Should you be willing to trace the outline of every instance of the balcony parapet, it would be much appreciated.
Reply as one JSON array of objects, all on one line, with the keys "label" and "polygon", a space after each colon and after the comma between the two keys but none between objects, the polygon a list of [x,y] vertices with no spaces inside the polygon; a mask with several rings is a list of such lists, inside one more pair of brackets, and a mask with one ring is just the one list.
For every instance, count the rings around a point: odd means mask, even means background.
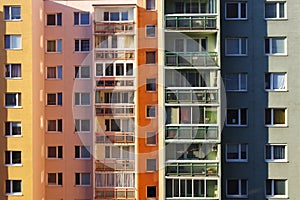
[{"label": "balcony parapet", "polygon": [[118,143],[128,143],[133,144],[134,142],[134,132],[105,132],[103,133],[96,133],[96,142],[97,144]]},{"label": "balcony parapet", "polygon": [[95,59],[98,60],[134,60],[135,58],[135,51],[133,50],[108,50],[100,49],[102,50],[96,49],[95,52]]},{"label": "balcony parapet", "polygon": [[127,116],[134,116],[135,114],[134,109],[134,105],[115,105],[109,104],[107,105],[104,104],[100,105],[95,105],[96,112],[96,116]]},{"label": "balcony parapet", "polygon": [[170,104],[179,103],[184,103],[203,104],[214,104],[218,103],[218,90],[216,89],[187,89],[184,88],[180,89],[166,89],[165,94],[166,92],[165,99],[165,103],[172,103]]},{"label": "balcony parapet", "polygon": [[134,29],[135,23],[133,22],[125,22],[121,21],[113,22],[109,21],[111,22],[94,22],[94,33],[97,34],[107,34],[120,33],[124,33],[128,34],[129,33],[134,34]]},{"label": "balcony parapet", "polygon": [[96,160],[95,163],[95,170],[96,172],[109,171],[134,171],[135,167],[135,161],[133,160]]}]

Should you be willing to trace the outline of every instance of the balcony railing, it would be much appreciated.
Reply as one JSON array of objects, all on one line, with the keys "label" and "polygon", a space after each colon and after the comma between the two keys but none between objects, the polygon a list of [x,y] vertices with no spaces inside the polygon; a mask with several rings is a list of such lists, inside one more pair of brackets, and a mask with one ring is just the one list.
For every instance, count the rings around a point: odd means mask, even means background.
[{"label": "balcony railing", "polygon": [[219,164],[217,163],[167,163],[166,166],[166,176],[191,176],[218,176],[219,172]]},{"label": "balcony railing", "polygon": [[193,90],[175,89],[177,90],[166,90],[165,101],[167,103],[203,103],[205,104],[218,103],[218,90],[213,89]]},{"label": "balcony railing", "polygon": [[134,78],[117,78],[117,79],[113,77],[109,78],[105,77],[106,78],[98,78],[101,80],[96,80],[96,86],[97,88],[106,89],[110,89],[121,88],[126,87],[126,88],[135,86],[134,85]]},{"label": "balcony railing", "polygon": [[215,52],[166,52],[165,55],[165,65],[168,66],[182,66],[211,67],[217,66],[218,58],[217,53]]},{"label": "balcony railing", "polygon": [[96,50],[95,53],[95,59],[98,60],[134,60],[135,54],[134,50]]},{"label": "balcony railing", "polygon": [[194,126],[167,126],[166,128],[165,139],[168,140],[214,140],[218,140],[219,138],[218,128],[217,126],[197,127],[199,126],[192,127]]},{"label": "balcony railing", "polygon": [[95,199],[108,200],[108,199],[111,200],[123,199],[130,200],[135,200],[135,190],[133,187],[132,189],[120,188],[115,189],[111,188],[104,189],[96,188],[95,191]]},{"label": "balcony railing", "polygon": [[100,133],[96,135],[96,143],[130,143],[134,143],[134,133],[132,132],[105,132],[105,134],[100,134]]},{"label": "balcony railing", "polygon": [[169,14],[171,15],[167,15],[165,19],[165,23],[166,29],[177,30],[212,30],[217,29],[217,15],[215,14],[200,14],[202,15],[196,14],[193,15],[189,14]]},{"label": "balcony railing", "polygon": [[103,34],[110,33],[121,33],[119,32],[128,33],[134,33],[134,22],[128,22],[124,23],[120,22],[96,22],[94,23],[95,27],[94,32],[97,33]]},{"label": "balcony railing", "polygon": [[134,105],[96,105],[96,115],[99,116],[134,116]]},{"label": "balcony railing", "polygon": [[101,161],[97,160],[95,163],[95,170],[98,171],[134,171],[135,167],[134,168],[135,164],[134,160],[123,160]]}]

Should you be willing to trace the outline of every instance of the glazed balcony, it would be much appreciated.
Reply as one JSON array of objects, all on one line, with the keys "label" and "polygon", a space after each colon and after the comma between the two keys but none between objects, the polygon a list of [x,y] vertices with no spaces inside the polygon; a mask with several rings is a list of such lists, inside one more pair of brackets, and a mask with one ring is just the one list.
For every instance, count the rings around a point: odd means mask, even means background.
[{"label": "glazed balcony", "polygon": [[218,127],[216,126],[201,126],[203,127],[195,126],[167,126],[166,129],[165,136],[165,140],[169,142],[191,141],[202,140],[206,141],[209,140],[219,140],[219,136]]},{"label": "glazed balcony", "polygon": [[113,200],[123,199],[130,200],[135,200],[135,189],[133,188],[128,189],[124,188],[116,188],[118,189],[110,188],[96,188],[95,191],[95,199],[104,200],[108,200],[106,199]]},{"label": "glazed balcony", "polygon": [[214,89],[205,89],[195,90],[177,89],[173,89],[171,90],[166,90],[165,95],[165,103],[175,104],[182,103],[186,103],[205,104],[214,104],[218,103],[218,90]]},{"label": "glazed balcony", "polygon": [[98,60],[134,60],[135,58],[135,51],[133,50],[95,50],[95,59]]},{"label": "glazed balcony", "polygon": [[97,78],[96,83],[96,88],[99,89],[105,89],[109,90],[116,89],[126,89],[126,90],[130,89],[134,89],[134,78],[119,78],[111,77],[107,77],[105,78]]},{"label": "glazed balcony", "polygon": [[134,105],[119,105],[113,104],[115,105],[107,104],[104,104],[100,105],[95,105],[96,115],[97,116],[107,116],[120,117],[125,116],[123,117],[134,116],[135,114],[134,109]]},{"label": "glazed balcony", "polygon": [[165,18],[165,26],[166,30],[187,31],[191,31],[196,30],[194,31],[205,30],[217,30],[217,15],[215,14],[167,14]]},{"label": "glazed balcony", "polygon": [[134,34],[134,22],[112,22],[114,21],[107,22],[104,21],[100,22],[95,22],[94,25],[94,30],[95,34],[110,34],[119,33]]},{"label": "glazed balcony", "polygon": [[194,163],[188,162],[190,163],[166,163],[166,176],[218,176],[219,174],[219,163]]},{"label": "glazed balcony", "polygon": [[99,144],[119,143],[133,144],[134,142],[134,133],[132,132],[105,132],[104,134],[100,133],[97,133],[96,138],[96,143]]},{"label": "glazed balcony", "polygon": [[183,67],[189,67],[193,66],[196,67],[216,67],[218,64],[218,56],[216,52],[166,52],[165,55],[165,64],[166,66]]},{"label": "glazed balcony", "polygon": [[105,160],[101,161],[97,160],[96,162],[95,160],[95,169],[97,172],[106,171],[134,171],[135,167],[134,168],[135,164],[134,160]]}]

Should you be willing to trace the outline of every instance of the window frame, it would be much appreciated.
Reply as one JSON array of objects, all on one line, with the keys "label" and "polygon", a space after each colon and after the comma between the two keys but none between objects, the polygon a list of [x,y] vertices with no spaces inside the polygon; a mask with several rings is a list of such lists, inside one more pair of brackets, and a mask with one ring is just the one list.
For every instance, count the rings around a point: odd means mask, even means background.
[{"label": "window frame", "polygon": [[[50,133],[62,133],[63,131],[63,120],[61,119],[48,119],[47,122],[47,132]],[[51,120],[51,122],[55,121],[55,126],[56,126],[55,130],[49,130],[49,124]],[[60,125],[61,123],[61,128],[59,127]]]},{"label": "window frame", "polygon": [[[74,52],[77,53],[86,53],[90,52],[90,40],[89,38],[85,38],[83,39],[75,39],[74,42]],[[86,41],[84,42],[88,41],[88,50],[83,50],[83,42]],[[78,49],[77,49],[76,45],[77,47],[76,43],[78,42]]]},{"label": "window frame", "polygon": [[[146,135],[145,142],[147,146],[157,146],[157,138],[158,140],[157,136],[157,132],[146,132]],[[149,139],[148,141],[149,138],[154,138],[155,140],[155,142],[153,143],[149,143]]]},{"label": "window frame", "polygon": [[[265,73],[265,91],[269,92],[273,91],[277,92],[278,91],[287,91],[287,73],[285,72],[267,72],[269,73]],[[284,89],[278,89],[274,88],[274,75],[284,75]],[[267,86],[266,82],[267,84],[266,76],[269,75],[270,77],[270,84],[269,82],[270,89],[266,88]]]},{"label": "window frame", "polygon": [[[288,161],[287,157],[288,155],[287,144],[266,144],[265,147],[265,151],[264,155],[265,159],[265,162],[286,162]],[[277,146],[284,146],[284,159],[278,159],[274,158],[275,156],[275,151],[274,153],[275,149],[273,148]],[[267,157],[267,148],[270,147],[270,154],[271,158],[269,160]]]},{"label": "window frame", "polygon": [[[157,197],[157,186],[151,186],[147,185],[146,188],[146,195],[147,199],[156,199]],[[153,188],[151,189],[155,188],[155,196],[153,196],[151,195],[150,197],[149,192],[150,194],[149,189]]]},{"label": "window frame", "polygon": [[[77,161],[77,159],[80,160],[89,160],[91,159],[90,146],[83,146],[75,145],[74,148],[75,152],[74,150],[74,157]],[[84,147],[89,154],[89,156],[88,157],[84,157],[83,155],[83,151]],[[78,151],[78,155],[77,157],[77,153]]]},{"label": "window frame", "polygon": [[[227,108],[226,113],[226,126],[229,127],[244,127],[248,126],[248,109],[246,108]],[[228,110],[236,111],[238,112],[237,114],[238,120],[237,118],[238,123],[237,124],[231,123],[232,124],[228,123]],[[246,114],[246,120],[245,118],[246,124],[242,124],[242,111],[245,110]]]},{"label": "window frame", "polygon": [[[49,173],[48,171],[47,176],[47,186],[63,186],[63,173],[61,172],[51,172]],[[49,175],[55,175],[55,183],[49,183]]]},{"label": "window frame", "polygon": [[[74,121],[75,127],[75,133],[90,133],[91,131],[91,120],[89,119],[75,119],[75,123]],[[88,122],[89,124],[89,130],[82,130],[83,124],[83,122]]]},{"label": "window frame", "polygon": [[[47,159],[63,159],[63,146],[47,146]],[[49,157],[49,155],[50,149],[48,148],[55,148],[55,156],[51,157],[53,156]]]},{"label": "window frame", "polygon": [[[62,26],[62,14],[61,12],[59,13],[47,13],[46,16],[45,21],[46,19],[46,23],[45,23],[47,27],[51,27]],[[51,16],[49,15],[54,15],[55,19],[55,21],[53,25],[52,24],[48,24],[48,16]],[[59,22],[59,17],[58,17],[60,14],[60,20]]]},{"label": "window frame", "polygon": [[[226,197],[229,198],[248,198],[248,180],[246,179],[227,179],[226,182]],[[228,194],[228,192],[229,186],[228,181],[238,181],[238,194]],[[242,185],[243,181],[246,181],[246,194],[242,194],[242,187],[243,189]]]},{"label": "window frame", "polygon": [[149,92],[156,92],[157,90],[157,85],[156,78],[147,78],[146,81],[146,91]]},{"label": "window frame", "polygon": [[[22,35],[20,34],[6,34],[8,35],[4,35],[4,49],[7,50],[21,50],[22,48]],[[13,40],[16,39],[18,38],[20,41],[19,47],[16,46],[16,47],[13,46],[14,42]],[[5,45],[9,42],[9,46],[8,47]],[[8,39],[9,41],[7,41]]]},{"label": "window frame", "polygon": [[155,11],[156,9],[156,0],[146,0],[146,11]]},{"label": "window frame", "polygon": [[[5,194],[8,196],[21,196],[23,194],[22,191],[23,187],[22,186],[22,180],[6,180],[6,185],[5,183],[6,187]],[[19,182],[20,191],[16,192],[14,192],[14,182]],[[9,185],[10,183],[9,188],[10,191],[8,193],[7,191],[7,186],[8,188],[7,184],[9,183]]]},{"label": "window frame", "polygon": [[[73,17],[73,25],[76,26],[90,26],[91,22],[89,21],[91,21],[90,17],[91,17],[89,12],[74,12]],[[84,14],[88,14],[88,20],[89,20],[88,24],[82,23],[82,15]],[[77,20],[75,18],[76,16],[74,15],[78,14],[78,24],[74,22]]]},{"label": "window frame", "polygon": [[[265,51],[264,51],[266,56],[287,56],[287,37],[285,36],[276,36],[274,37],[265,37],[264,43]],[[280,39],[284,40],[284,52],[282,53],[272,52],[272,45],[273,47],[272,41],[276,39]],[[266,52],[267,51],[269,52]]]},{"label": "window frame", "polygon": [[[22,19],[21,10],[21,6],[19,5],[4,5],[3,12],[3,17],[4,21],[21,21]],[[19,8],[19,18],[15,18],[15,20],[13,17],[12,8]],[[7,11],[9,12],[8,15],[10,17],[6,18],[6,10],[6,8],[5,10],[6,6],[9,10]]]},{"label": "window frame", "polygon": [[[157,106],[155,105],[146,105],[146,114],[145,118],[150,119],[156,118],[157,116]],[[151,112],[151,108],[154,109],[154,116],[152,116],[150,110]]]},{"label": "window frame", "polygon": [[[286,127],[288,126],[287,121],[288,120],[287,116],[288,112],[287,114],[287,108],[281,107],[269,107],[271,108],[266,108],[265,111],[265,127]],[[278,109],[276,110],[281,109],[279,110],[284,109],[285,113],[285,122],[284,124],[280,124],[274,123],[275,116],[274,115],[274,110]],[[269,110],[271,110],[271,117],[270,115],[271,123],[269,124],[267,124],[266,121],[267,110],[271,109]]]},{"label": "window frame", "polygon": [[[228,143],[230,144],[226,144],[226,162],[248,162],[248,144],[246,143]],[[238,145],[238,151],[236,153],[238,154],[238,158],[236,159],[234,159],[228,158],[228,153],[229,145]],[[242,146],[245,145],[246,157],[244,160],[242,157]]]},{"label": "window frame", "polygon": [[[155,51],[146,51],[145,54],[145,59],[146,57],[145,61],[146,65],[156,65],[157,63],[157,52]],[[147,57],[151,55],[150,54],[155,54],[150,56],[152,57],[153,55],[154,57],[154,62],[151,62],[153,61],[149,58]]]},{"label": "window frame", "polygon": [[[90,106],[91,104],[91,93],[87,92],[75,92],[74,95],[74,106]],[[82,98],[83,100],[83,95],[88,95],[88,104],[84,104],[82,101],[83,101]],[[78,103],[77,101],[78,98]]]},{"label": "window frame", "polygon": [[[5,166],[22,166],[22,151],[17,151],[13,150],[15,151],[5,151],[5,162]],[[21,161],[19,162],[14,162],[14,155],[12,154],[17,153],[21,154],[20,155],[20,158],[17,158]],[[6,160],[8,158],[9,156],[9,160]],[[6,155],[9,154],[8,156]]]},{"label": "window frame", "polygon": [[[62,106],[63,104],[63,93],[61,92],[57,92],[59,93],[47,93],[47,106]],[[55,102],[52,103],[51,101],[51,103],[49,102],[50,96],[51,95],[55,95]]]},{"label": "window frame", "polygon": [[[288,194],[287,196],[288,192],[288,180],[286,179],[267,179],[265,182],[265,197],[268,198],[287,198]],[[284,181],[285,185],[285,193],[284,195],[280,195],[274,194],[274,185],[275,181]],[[271,181],[271,194],[267,194],[267,182],[268,180]]]},{"label": "window frame", "polygon": [[[243,1],[239,1],[241,2],[226,2],[225,5],[225,20],[246,20],[248,19],[247,6],[247,2]],[[238,16],[235,18],[233,18],[227,17],[228,11],[227,5],[229,5],[230,4],[236,4],[238,5],[238,9],[237,12]],[[242,17],[242,4],[245,4],[245,17]]]},{"label": "window frame", "polygon": [[[62,80],[63,78],[63,66],[61,65],[57,65],[59,66],[47,66],[46,69],[46,80]],[[55,78],[51,78],[47,75],[49,74],[48,69],[50,69],[51,68],[55,68]]]},{"label": "window frame", "polygon": [[[226,92],[247,92],[248,90],[248,73],[241,72],[239,73],[227,73],[224,75],[224,79]],[[228,76],[231,75],[237,75],[238,77],[237,76],[238,83],[237,88],[239,89],[227,89],[227,83],[229,78]],[[242,76],[244,76],[245,84],[245,89],[242,89],[242,80],[243,80]]]},{"label": "window frame", "polygon": [[[264,4],[264,19],[267,20],[286,20],[287,18],[287,10],[286,1],[266,1]],[[268,4],[275,4],[275,10],[276,14],[275,12],[276,17],[266,17],[267,12],[266,11],[266,5]],[[280,17],[280,4],[283,4],[284,8],[283,7],[284,16],[282,17]]]},{"label": "window frame", "polygon": [[[63,44],[62,39],[49,39],[51,40],[46,40],[46,49],[45,47],[46,53],[62,53],[63,51]],[[49,46],[49,42],[53,42],[54,41],[55,43],[55,50],[53,51],[54,50],[49,50],[48,47]]]},{"label": "window frame", "polygon": [[[91,78],[91,70],[90,66],[86,65],[76,65],[74,68],[74,79],[79,79],[86,80]],[[89,76],[87,77],[82,77],[82,70],[83,68],[87,68],[89,71]],[[79,74],[76,74],[76,70],[77,72]],[[78,75],[78,77],[75,76]],[[78,67],[78,71],[77,69]]]},{"label": "window frame", "polygon": [[[146,38],[156,38],[157,36],[156,25],[146,25],[145,28],[145,34]],[[152,32],[153,30],[154,28],[154,32]]]},{"label": "window frame", "polygon": [[[234,38],[225,38],[225,56],[248,56],[248,38],[246,37],[238,37]],[[228,45],[228,40],[238,40],[238,53],[228,53],[228,49],[227,51]],[[243,53],[243,46],[242,48],[243,41],[241,40],[245,40],[245,53]]]},{"label": "window frame", "polygon": [[[155,158],[149,158],[151,159],[146,159],[146,172],[156,172],[157,170],[157,159]],[[155,165],[154,163],[155,161]]]},{"label": "window frame", "polygon": [[[5,71],[4,75],[5,79],[21,79],[22,77],[22,64],[20,63],[11,63],[9,64],[5,64]],[[15,76],[11,75],[15,73],[12,73],[15,71],[12,69],[16,67],[20,69],[18,69],[16,70],[20,72],[19,74],[21,75],[17,76]],[[9,76],[6,75],[10,74],[9,75]]]},{"label": "window frame", "polygon": [[[76,172],[75,175],[75,186],[88,187],[92,186],[91,185],[91,173],[87,172]],[[89,184],[83,184],[82,181],[83,178],[82,178],[84,174],[88,174],[89,176]],[[79,183],[77,183],[77,179],[79,176]]]},{"label": "window frame", "polygon": [[[4,104],[5,108],[22,108],[22,96],[21,92],[9,92],[5,93],[5,99]],[[7,101],[6,100],[8,99],[6,99],[8,94],[16,96],[14,97],[15,105],[7,105]]]},{"label": "window frame", "polygon": [[[130,62],[118,62],[110,63],[100,62],[96,62],[95,67],[95,77],[116,77],[114,76],[121,77],[134,77],[134,63]],[[117,68],[118,64],[123,65],[122,67],[123,71],[123,75],[118,75],[117,72]],[[112,67],[112,75],[106,75],[106,68],[108,67]],[[133,69],[130,69],[131,68]]]}]

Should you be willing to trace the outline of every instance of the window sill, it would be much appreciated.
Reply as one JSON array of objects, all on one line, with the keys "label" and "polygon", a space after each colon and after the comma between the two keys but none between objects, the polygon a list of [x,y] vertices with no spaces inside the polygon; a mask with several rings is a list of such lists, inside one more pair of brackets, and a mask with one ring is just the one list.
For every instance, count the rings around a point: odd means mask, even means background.
[{"label": "window sill", "polygon": [[21,193],[6,193],[5,196],[23,196],[23,194]]},{"label": "window sill", "polygon": [[5,77],[6,80],[22,80],[24,78],[20,77]]},{"label": "window sill", "polygon": [[22,167],[24,165],[20,164],[5,164],[6,167]]},{"label": "window sill", "polygon": [[5,137],[10,138],[21,138],[23,136],[21,135],[5,135]]},{"label": "window sill", "polygon": [[21,48],[14,48],[16,49],[10,48],[6,48],[3,50],[16,50],[19,51],[24,49]]},{"label": "window sill", "polygon": [[288,92],[288,90],[286,89],[280,89],[282,90],[278,89],[265,89],[266,92]]},{"label": "window sill", "polygon": [[92,131],[76,131],[73,133],[78,134],[88,134]]},{"label": "window sill", "polygon": [[90,80],[92,78],[74,78],[74,80]]},{"label": "window sill", "polygon": [[245,57],[249,55],[245,54],[225,54],[225,56],[230,57]]},{"label": "window sill", "polygon": [[62,131],[46,131],[47,133],[54,134],[62,134]]},{"label": "window sill", "polygon": [[249,19],[247,18],[225,18],[226,21],[246,21]]},{"label": "window sill", "polygon": [[235,93],[240,92],[245,93],[249,91],[247,90],[226,90],[226,92],[229,92],[232,93],[230,92]]},{"label": "window sill", "polygon": [[76,187],[91,187],[91,185],[73,185]]},{"label": "window sill", "polygon": [[77,27],[89,27],[91,25],[89,24],[76,24],[75,26],[75,24],[72,26]]},{"label": "window sill", "polygon": [[288,196],[284,195],[285,196],[281,195],[266,195],[266,198],[270,198],[273,199],[271,198],[278,199],[288,199]]},{"label": "window sill", "polygon": [[91,160],[90,156],[89,158],[75,158],[75,160],[81,160],[86,161],[87,160]]},{"label": "window sill", "polygon": [[20,109],[24,107],[20,106],[5,106],[5,108],[12,109]]},{"label": "window sill", "polygon": [[78,53],[90,53],[90,51],[76,51],[72,52],[77,54]]},{"label": "window sill", "polygon": [[265,18],[266,21],[286,21],[289,19],[287,18]]},{"label": "window sill", "polygon": [[234,160],[226,159],[226,162],[231,163],[246,163],[249,161],[247,160]]},{"label": "window sill", "polygon": [[63,187],[63,185],[53,184],[47,184],[47,187]]},{"label": "window sill", "polygon": [[20,22],[24,20],[21,19],[4,19],[4,22]]},{"label": "window sill", "polygon": [[279,124],[275,125],[265,125],[265,127],[270,128],[287,128],[288,126],[289,125],[285,124],[280,125],[282,124]]},{"label": "window sill", "polygon": [[227,198],[248,198],[248,195],[226,195]]},{"label": "window sill", "polygon": [[46,51],[47,54],[62,54],[62,52],[56,52],[58,51],[52,52],[48,52]]},{"label": "window sill", "polygon": [[44,26],[48,28],[53,27],[62,27],[62,25],[47,25],[47,24]]},{"label": "window sill", "polygon": [[241,125],[235,124],[237,125],[233,124],[226,124],[226,127],[248,127],[248,125]]},{"label": "window sill", "polygon": [[265,54],[266,56],[270,56],[281,57],[285,57],[289,55],[285,54],[278,54],[274,53],[276,54]]},{"label": "window sill", "polygon": [[53,81],[58,80],[62,80],[62,78],[45,78],[45,80]]},{"label": "window sill", "polygon": [[288,160],[265,160],[266,163],[288,163]]},{"label": "window sill", "polygon": [[73,105],[76,107],[90,107],[92,105],[88,104],[90,105]]},{"label": "window sill", "polygon": [[63,160],[63,158],[55,158],[57,157],[50,158],[48,157],[45,159],[50,160]]}]

